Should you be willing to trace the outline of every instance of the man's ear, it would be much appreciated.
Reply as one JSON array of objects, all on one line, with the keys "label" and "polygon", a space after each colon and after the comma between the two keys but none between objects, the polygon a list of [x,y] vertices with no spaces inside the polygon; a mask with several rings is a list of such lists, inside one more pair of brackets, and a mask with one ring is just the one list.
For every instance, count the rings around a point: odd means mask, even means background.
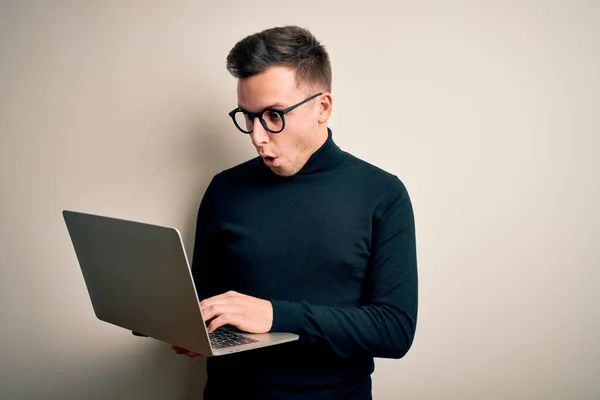
[{"label": "man's ear", "polygon": [[318,111],[319,111],[318,118],[318,123],[322,124],[326,123],[329,119],[331,115],[332,111],[332,97],[330,92],[326,92],[319,96],[319,100]]}]

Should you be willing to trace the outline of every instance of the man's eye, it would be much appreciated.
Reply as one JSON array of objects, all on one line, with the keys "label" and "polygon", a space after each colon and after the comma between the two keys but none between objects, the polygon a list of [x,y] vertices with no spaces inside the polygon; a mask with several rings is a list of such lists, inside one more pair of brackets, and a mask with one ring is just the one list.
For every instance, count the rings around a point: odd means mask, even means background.
[{"label": "man's eye", "polygon": [[266,111],[264,114],[264,118],[268,119],[272,121],[276,121],[280,119],[280,115],[277,113],[273,111]]}]

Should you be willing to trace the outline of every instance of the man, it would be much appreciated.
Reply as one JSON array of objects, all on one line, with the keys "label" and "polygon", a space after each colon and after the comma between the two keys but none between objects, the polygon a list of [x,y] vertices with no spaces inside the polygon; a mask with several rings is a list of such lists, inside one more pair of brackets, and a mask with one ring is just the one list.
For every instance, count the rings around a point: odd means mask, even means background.
[{"label": "man", "polygon": [[[227,68],[237,80],[238,107],[229,114],[237,129],[248,135],[258,154],[256,158],[217,174],[208,187],[199,208],[192,269],[203,311],[211,332],[220,326],[230,325],[251,333],[280,331],[298,333],[301,339],[290,343],[208,359],[205,399],[241,398],[246,399],[370,399],[374,357],[402,358],[411,346],[416,330],[418,285],[413,212],[408,193],[398,178],[343,151],[336,145],[327,123],[332,111],[331,70],[328,53],[309,31],[291,26],[270,29],[247,37],[236,44],[227,56]],[[375,140],[378,132],[361,132],[363,140]],[[380,118],[373,110],[355,118]],[[198,355],[174,346],[178,353],[194,357]]]}]

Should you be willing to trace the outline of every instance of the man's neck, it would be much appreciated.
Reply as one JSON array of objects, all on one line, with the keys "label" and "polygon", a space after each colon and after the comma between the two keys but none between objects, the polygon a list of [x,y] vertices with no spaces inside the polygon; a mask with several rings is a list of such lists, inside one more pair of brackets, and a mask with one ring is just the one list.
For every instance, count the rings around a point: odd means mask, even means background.
[{"label": "man's neck", "polygon": [[319,127],[319,128],[316,135],[315,136],[315,141],[312,149],[311,150],[311,155],[313,154],[324,145],[327,140],[329,135],[328,128],[325,124],[324,126]]}]

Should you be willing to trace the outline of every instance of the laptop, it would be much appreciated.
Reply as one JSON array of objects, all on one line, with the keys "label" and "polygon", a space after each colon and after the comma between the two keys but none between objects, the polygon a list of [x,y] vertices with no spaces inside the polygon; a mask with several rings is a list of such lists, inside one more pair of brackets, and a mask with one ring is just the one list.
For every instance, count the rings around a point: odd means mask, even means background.
[{"label": "laptop", "polygon": [[234,328],[222,327],[209,334],[203,318],[194,282],[180,232],[174,228],[68,210],[63,210],[63,216],[84,280],[95,315],[101,321],[174,345],[187,349],[208,357],[225,355],[290,342],[300,338],[295,333],[273,332],[259,334],[244,333]]}]

